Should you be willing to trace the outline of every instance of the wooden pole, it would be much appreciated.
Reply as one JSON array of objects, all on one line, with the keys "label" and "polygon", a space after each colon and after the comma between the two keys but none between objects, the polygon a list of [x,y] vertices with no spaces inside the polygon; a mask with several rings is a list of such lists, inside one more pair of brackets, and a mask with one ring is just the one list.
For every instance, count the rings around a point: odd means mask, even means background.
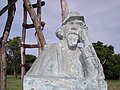
[{"label": "wooden pole", "polygon": [[22,44],[21,46],[25,48],[39,48],[41,47],[37,44]]},{"label": "wooden pole", "polygon": [[[42,3],[41,5],[41,0],[37,0],[37,16],[39,21],[40,27],[42,27],[41,22],[41,9]],[[46,44],[46,42],[44,36],[43,37],[44,44]],[[40,48],[38,48],[38,55],[40,55]],[[38,45],[41,45],[40,44],[38,37],[37,38]],[[42,1],[42,2],[46,3],[43,1]],[[42,28],[41,29],[42,31]],[[39,46],[39,47],[40,47],[41,46]]]},{"label": "wooden pole", "polygon": [[[22,81],[25,74],[25,66],[24,68],[25,60],[25,49],[22,45],[21,48],[21,65],[22,63],[21,70],[21,77]],[[26,30],[27,29],[23,26],[22,30],[22,34],[21,45],[25,44]],[[24,9],[23,21],[23,25],[24,23],[26,26],[27,20],[27,11],[25,7]]]},{"label": "wooden pole", "polygon": [[1,8],[0,15],[0,16],[5,12],[13,5],[19,0],[14,0],[13,2],[7,5],[2,9]]},{"label": "wooden pole", "polygon": [[[37,17],[38,17],[38,21],[40,25],[40,30],[41,30],[41,0],[37,0]],[[38,43],[38,45],[40,45],[40,43],[37,35],[37,43]],[[40,48],[38,48],[38,55],[40,55]],[[44,41],[46,44],[45,39],[44,39]],[[44,38],[44,37],[43,37]]]},{"label": "wooden pole", "polygon": [[[0,60],[1,59],[0,63],[1,65],[0,64],[1,68],[0,66],[1,69],[0,72],[1,70],[0,75],[1,80],[0,78],[1,81],[0,82],[1,86],[0,84],[0,90],[6,90],[6,82],[7,72],[6,74],[7,68],[6,53],[5,49],[7,49],[5,47],[7,46],[5,46],[9,35],[12,23],[13,19],[14,19],[15,9],[15,4],[9,8],[8,11],[8,16],[7,20],[3,34],[1,38],[1,39],[0,43],[1,41],[0,45],[1,43],[0,47],[1,45],[0,50],[0,55],[1,53],[0,57],[1,56]],[[8,0],[8,4],[9,4],[15,1],[13,0]]]},{"label": "wooden pole", "polygon": [[31,3],[29,0],[24,0],[25,5],[31,18],[31,20],[32,20],[35,27],[36,33],[37,33],[38,39],[41,45],[41,49],[43,50],[45,42],[44,39],[42,32],[40,22],[39,24],[39,19],[35,12]]},{"label": "wooden pole", "polygon": [[[1,51],[2,45],[1,47],[2,43],[1,45],[2,41],[1,43],[1,36],[0,38],[0,82],[1,82],[1,79],[2,78],[1,73],[1,68],[2,56],[1,54],[2,52],[1,53],[2,49]],[[1,83],[0,84],[0,90],[1,90],[2,83]]]},{"label": "wooden pole", "polygon": [[62,21],[62,23],[65,17],[69,11],[68,7],[67,0],[60,0],[61,6],[61,11]]}]

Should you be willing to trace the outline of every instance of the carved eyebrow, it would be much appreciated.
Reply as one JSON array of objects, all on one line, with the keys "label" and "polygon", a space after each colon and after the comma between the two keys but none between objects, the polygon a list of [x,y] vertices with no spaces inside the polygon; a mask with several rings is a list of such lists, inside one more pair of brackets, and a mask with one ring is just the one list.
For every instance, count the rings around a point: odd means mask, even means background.
[{"label": "carved eyebrow", "polygon": [[78,23],[81,27],[83,24],[82,22],[76,22],[77,25]]}]

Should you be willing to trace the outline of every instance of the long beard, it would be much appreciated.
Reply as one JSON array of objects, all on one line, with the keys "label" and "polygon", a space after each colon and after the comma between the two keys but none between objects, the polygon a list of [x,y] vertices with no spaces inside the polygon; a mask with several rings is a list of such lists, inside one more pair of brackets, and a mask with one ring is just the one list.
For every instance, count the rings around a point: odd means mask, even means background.
[{"label": "long beard", "polygon": [[77,36],[79,35],[73,34],[69,34],[67,37],[67,42],[69,47],[73,47],[77,46],[79,37]]}]

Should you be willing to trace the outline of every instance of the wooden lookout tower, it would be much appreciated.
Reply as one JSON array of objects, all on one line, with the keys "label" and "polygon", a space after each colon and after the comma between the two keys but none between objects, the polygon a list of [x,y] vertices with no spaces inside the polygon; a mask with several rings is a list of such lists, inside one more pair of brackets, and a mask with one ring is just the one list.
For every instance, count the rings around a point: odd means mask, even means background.
[{"label": "wooden lookout tower", "polygon": [[[41,22],[41,7],[45,5],[45,2],[40,0],[36,0],[36,3],[34,4],[31,3],[30,0],[23,0],[23,11],[24,13],[23,17],[22,32],[21,49],[21,76],[22,80],[25,73],[25,49],[28,48],[38,48],[40,52],[41,51],[44,50],[44,46],[46,43],[45,39],[44,38],[44,34],[43,36],[42,30],[44,27],[45,23],[43,22]],[[6,70],[7,72],[6,54],[5,49],[8,37],[11,29],[12,21],[13,21],[16,9],[16,2],[19,0],[7,0],[8,2],[8,3],[4,8],[0,10],[0,16],[4,14],[3,13],[7,11],[8,9],[8,17],[6,23],[5,28],[3,32],[2,37],[0,37],[0,90],[6,90],[6,79],[7,75]],[[26,36],[27,30],[33,29],[31,28],[35,28],[37,39],[38,44],[37,42],[37,44],[26,44]],[[62,21],[63,21],[65,16],[68,12],[68,8],[67,1],[65,0],[60,0],[61,5]],[[28,14],[29,15],[32,21],[32,23],[30,24],[27,23],[28,18]],[[37,8],[37,10],[36,12],[34,8]]]},{"label": "wooden lookout tower", "polygon": [[[41,22],[41,6],[44,6],[45,4],[45,2],[40,0],[35,1],[38,3],[32,4],[31,3],[29,0],[24,0],[23,8],[24,10],[23,20],[22,29],[22,33],[21,48],[21,77],[22,79],[25,73],[25,64],[26,66],[25,59],[25,49],[28,48],[38,48],[39,52],[40,55],[40,47],[43,51],[44,44],[46,44],[46,42],[42,33],[43,27],[44,29],[45,23],[43,22]],[[27,44],[25,43],[26,35],[27,32],[26,31],[31,29],[34,28],[35,28],[38,39],[38,43],[36,44]],[[29,12],[30,17],[33,22],[32,24],[27,24],[28,15],[27,15]],[[37,8],[37,12],[36,14],[34,8]]]}]

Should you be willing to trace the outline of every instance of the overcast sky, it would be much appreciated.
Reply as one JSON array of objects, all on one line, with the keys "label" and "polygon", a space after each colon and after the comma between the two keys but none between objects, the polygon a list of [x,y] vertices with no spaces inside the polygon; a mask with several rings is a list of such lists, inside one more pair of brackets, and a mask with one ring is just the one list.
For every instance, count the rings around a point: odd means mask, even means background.
[{"label": "overcast sky", "polygon": [[[109,45],[113,45],[115,49],[115,53],[120,53],[120,0],[66,0],[68,1],[69,11],[75,11],[79,12],[82,16],[84,16],[87,27],[88,25],[89,35],[91,43],[99,41],[103,42],[105,44]],[[43,8],[42,6],[42,20],[46,22],[46,24],[45,28],[43,32],[47,43],[55,43],[59,41],[55,35],[55,33],[56,29],[60,27],[61,23],[61,13],[60,0],[43,0],[47,3],[46,4]],[[14,19],[10,35],[10,38],[12,38],[16,36],[21,36],[22,30],[23,9],[22,4],[23,3],[22,1],[24,0],[18,0],[17,4],[16,5],[17,10],[16,11],[15,19]],[[34,35],[35,30],[33,29],[28,31],[27,32],[27,36],[26,43],[36,43],[36,39]],[[0,36],[2,35],[4,28],[7,16],[7,12],[0,17]],[[7,4],[7,0],[0,0],[0,10]],[[30,54],[30,53],[36,55],[37,55],[37,48],[36,50],[32,49],[27,49],[27,53]],[[32,20],[28,19],[28,23],[31,23],[31,21]],[[33,2],[36,0],[29,0]]]}]

